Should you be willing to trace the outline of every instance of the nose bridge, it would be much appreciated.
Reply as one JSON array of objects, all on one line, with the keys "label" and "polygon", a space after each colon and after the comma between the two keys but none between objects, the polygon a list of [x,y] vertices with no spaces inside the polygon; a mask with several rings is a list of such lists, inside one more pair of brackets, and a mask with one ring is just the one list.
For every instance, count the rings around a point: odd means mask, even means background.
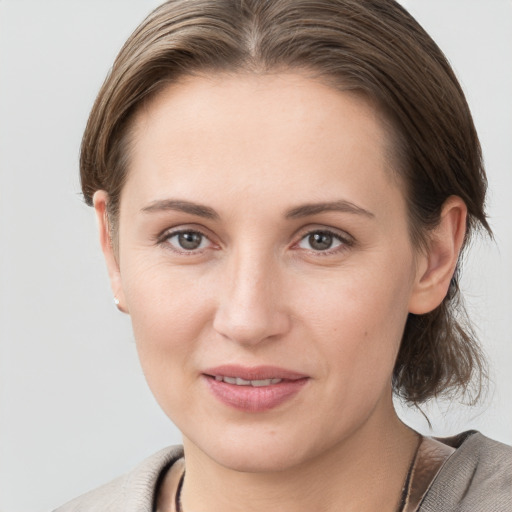
[{"label": "nose bridge", "polygon": [[267,339],[284,333],[288,328],[288,317],[285,310],[280,284],[281,280],[279,263],[270,251],[265,251],[256,243],[249,243],[239,248],[231,254],[226,263],[225,281],[222,285],[219,304],[214,323],[215,329],[224,336],[242,344],[255,344]]}]

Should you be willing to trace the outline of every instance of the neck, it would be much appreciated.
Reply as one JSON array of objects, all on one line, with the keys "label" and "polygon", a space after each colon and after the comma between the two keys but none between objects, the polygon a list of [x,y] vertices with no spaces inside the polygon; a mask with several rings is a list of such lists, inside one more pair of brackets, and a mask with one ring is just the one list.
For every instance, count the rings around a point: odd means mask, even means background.
[{"label": "neck", "polygon": [[316,457],[308,459],[295,466],[272,472],[252,472],[236,471],[221,465],[207,456],[185,437],[186,477],[181,496],[184,512],[248,512],[270,510],[282,512],[339,511],[353,511],[362,512],[378,510],[385,512],[396,512],[403,484],[417,445],[417,435],[400,421],[394,412],[384,423],[370,420],[356,432]]}]

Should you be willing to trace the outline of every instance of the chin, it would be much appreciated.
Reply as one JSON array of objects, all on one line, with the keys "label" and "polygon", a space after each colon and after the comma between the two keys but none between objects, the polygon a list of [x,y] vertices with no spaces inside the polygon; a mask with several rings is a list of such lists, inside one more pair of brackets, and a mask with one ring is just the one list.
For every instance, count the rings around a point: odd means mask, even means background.
[{"label": "chin", "polygon": [[305,445],[305,439],[295,439],[293,435],[288,435],[285,440],[275,432],[271,432],[266,436],[257,435],[239,436],[231,436],[227,432],[221,438],[214,436],[210,439],[216,438],[213,443],[205,442],[195,443],[189,439],[185,444],[187,449],[201,452],[218,465],[237,472],[256,473],[273,473],[291,469],[319,454],[309,452],[315,452],[314,447]]},{"label": "chin", "polygon": [[271,449],[262,449],[257,447],[257,449],[243,452],[231,450],[214,453],[212,459],[218,464],[228,469],[239,472],[250,473],[274,473],[287,470],[300,464],[300,457],[289,454],[277,452]]}]

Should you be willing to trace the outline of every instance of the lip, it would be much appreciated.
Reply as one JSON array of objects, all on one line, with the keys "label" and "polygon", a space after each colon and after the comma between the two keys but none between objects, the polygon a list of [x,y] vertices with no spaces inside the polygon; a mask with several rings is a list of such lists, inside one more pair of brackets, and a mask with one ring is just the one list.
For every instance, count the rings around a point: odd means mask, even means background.
[{"label": "lip", "polygon": [[[307,375],[275,366],[267,366],[247,367],[236,365],[224,365],[206,369],[203,373],[203,378],[212,394],[223,404],[242,411],[255,413],[271,410],[291,399],[300,392],[309,379]],[[248,385],[243,386],[224,382],[214,379],[219,376],[235,378],[236,377],[246,380],[282,379],[280,383],[255,387]]]},{"label": "lip", "polygon": [[212,376],[239,377],[246,380],[262,380],[275,378],[279,378],[285,380],[297,380],[307,378],[307,375],[279,367],[267,365],[263,366],[247,367],[239,365],[223,365],[207,369],[202,372],[203,374]]}]

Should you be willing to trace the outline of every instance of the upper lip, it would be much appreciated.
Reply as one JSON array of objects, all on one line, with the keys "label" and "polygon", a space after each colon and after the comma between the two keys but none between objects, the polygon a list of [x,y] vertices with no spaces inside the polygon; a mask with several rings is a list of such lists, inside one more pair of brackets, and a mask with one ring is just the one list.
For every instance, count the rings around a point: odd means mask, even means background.
[{"label": "upper lip", "polygon": [[295,380],[303,379],[308,377],[307,375],[297,372],[279,367],[266,365],[249,367],[238,365],[220,365],[220,366],[209,368],[203,371],[204,375],[228,377],[238,377],[245,380],[261,380],[272,379]]}]

